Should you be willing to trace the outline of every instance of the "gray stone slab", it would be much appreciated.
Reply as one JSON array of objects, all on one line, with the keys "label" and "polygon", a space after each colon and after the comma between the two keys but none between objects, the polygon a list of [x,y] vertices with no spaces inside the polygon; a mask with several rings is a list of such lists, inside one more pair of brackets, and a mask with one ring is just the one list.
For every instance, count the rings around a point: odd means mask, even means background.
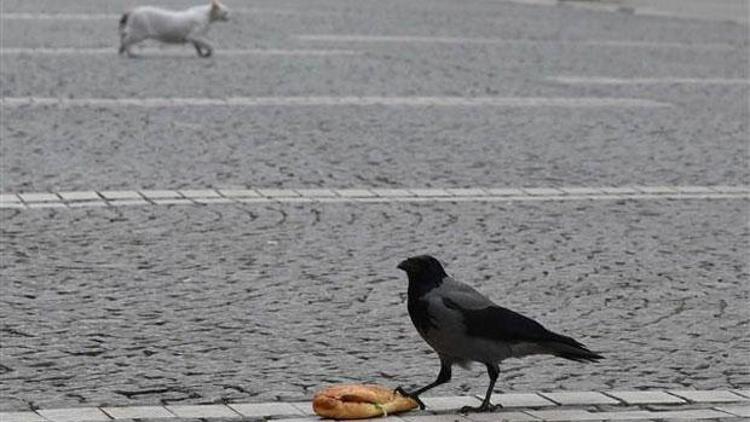
[{"label": "gray stone slab", "polygon": [[664,194],[677,193],[677,189],[669,186],[637,186],[636,189],[643,193],[652,194]]},{"label": "gray stone slab", "polygon": [[705,419],[726,418],[727,414],[718,410],[708,409],[690,409],[688,410],[662,411],[660,412],[651,412],[652,418],[657,419],[679,419],[694,420]]},{"label": "gray stone slab", "polygon": [[136,191],[100,191],[99,194],[103,197],[108,200],[134,199],[139,199],[143,197]]},{"label": "gray stone slab", "polygon": [[17,195],[13,194],[0,194],[0,203],[16,203],[20,202],[20,198]]},{"label": "gray stone slab", "polygon": [[715,193],[714,189],[710,187],[706,186],[677,186],[676,189],[679,193]]},{"label": "gray stone slab", "polygon": [[78,201],[74,202],[70,202],[66,204],[70,208],[77,208],[98,207],[106,207],[110,205],[107,202],[103,201]]},{"label": "gray stone slab", "polygon": [[139,192],[145,197],[149,199],[155,199],[176,198],[181,198],[182,196],[177,191],[169,190],[143,190]]},{"label": "gray stone slab", "polygon": [[117,419],[139,419],[172,418],[176,416],[162,406],[133,406],[129,407],[106,407],[101,409],[111,417]]},{"label": "gray stone slab", "polygon": [[227,405],[243,416],[252,417],[266,417],[271,416],[294,415],[305,416],[305,413],[292,404],[283,402],[276,403],[248,403],[229,404]]},{"label": "gray stone slab", "polygon": [[184,198],[173,198],[171,199],[154,199],[151,201],[155,204],[160,205],[188,205],[196,203],[192,200]]},{"label": "gray stone slab", "polygon": [[165,407],[168,411],[179,417],[186,418],[219,418],[223,417],[230,418],[239,417],[240,415],[227,406],[214,404],[212,405],[170,405]]},{"label": "gray stone slab", "polygon": [[427,415],[409,416],[402,414],[397,416],[402,419],[401,420],[409,422],[468,422],[471,420],[466,417],[462,415],[458,414]]},{"label": "gray stone slab", "polygon": [[724,185],[720,186],[712,186],[713,190],[723,193],[746,193],[750,192],[750,186],[744,185]]},{"label": "gray stone slab", "polygon": [[270,199],[265,197],[260,197],[256,198],[237,198],[236,197],[235,202],[250,204],[267,203],[273,202],[274,201]]},{"label": "gray stone slab", "polygon": [[294,190],[288,189],[256,189],[258,193],[262,196],[277,198],[280,197],[296,197],[301,195]]},{"label": "gray stone slab", "polygon": [[286,197],[282,198],[279,198],[275,199],[279,202],[286,203],[307,203],[314,202],[318,199],[316,198],[302,197]]},{"label": "gray stone slab", "polygon": [[730,390],[733,392],[739,395],[750,399],[750,390]]},{"label": "gray stone slab", "polygon": [[559,189],[566,194],[577,195],[593,195],[600,194],[604,192],[601,188],[577,187],[563,187]]},{"label": "gray stone slab", "polygon": [[57,195],[53,193],[21,193],[17,195],[25,202],[41,202],[60,201],[61,198]]},{"label": "gray stone slab", "polygon": [[604,187],[600,188],[603,193],[610,194],[621,194],[625,195],[630,194],[636,194],[642,192],[637,189],[638,188],[626,186],[622,186],[620,187]]},{"label": "gray stone slab", "polygon": [[542,420],[549,421],[567,421],[590,420],[595,420],[598,418],[592,418],[593,413],[580,409],[555,409],[553,410],[530,410],[526,412],[530,415]]},{"label": "gray stone slab", "polygon": [[87,408],[72,408],[50,409],[42,409],[37,411],[40,415],[52,422],[86,422],[107,421],[112,420],[108,416],[99,409],[94,407],[89,407]]},{"label": "gray stone slab", "polygon": [[497,394],[497,393],[492,396],[493,403],[499,404],[506,408],[521,407],[541,407],[556,406],[557,404],[535,393],[503,393]]},{"label": "gray stone slab", "polygon": [[489,188],[485,189],[490,195],[501,196],[525,196],[527,195],[523,190],[514,188]]},{"label": "gray stone slab", "polygon": [[407,197],[413,195],[409,190],[405,189],[371,189],[372,192],[379,196],[386,197]]},{"label": "gray stone slab", "polygon": [[93,191],[74,191],[70,192],[56,192],[63,200],[68,201],[79,201],[98,200],[102,199],[99,194]]},{"label": "gray stone slab", "polygon": [[565,193],[561,190],[553,188],[521,188],[524,192],[530,195],[537,196],[550,196],[561,195]]},{"label": "gray stone slab", "polygon": [[490,413],[470,413],[464,417],[470,420],[477,422],[492,422],[505,421],[509,422],[524,421],[537,421],[541,420],[538,418],[523,412],[515,412],[498,411]]},{"label": "gray stone slab", "polygon": [[311,415],[315,415],[314,410],[313,412],[312,403],[309,401],[305,401],[303,402],[294,402],[288,403],[291,405],[302,412],[302,414],[310,416]]},{"label": "gray stone slab", "polygon": [[713,409],[724,412],[740,417],[745,417],[750,418],[750,404],[745,406],[718,406]]},{"label": "gray stone slab", "polygon": [[108,202],[113,206],[142,206],[149,205],[149,202],[145,200],[141,199],[130,199],[128,200],[115,200]]},{"label": "gray stone slab", "polygon": [[22,203],[10,202],[0,202],[0,208],[16,208],[21,209],[26,208],[26,205]]},{"label": "gray stone slab", "polygon": [[234,198],[239,198],[258,197],[261,195],[254,190],[248,189],[221,189],[218,191],[223,197]]},{"label": "gray stone slab", "polygon": [[446,397],[425,397],[421,398],[428,411],[433,411],[456,410],[464,406],[478,406],[482,402],[474,396],[448,396]]},{"label": "gray stone slab", "polygon": [[421,197],[444,197],[452,195],[443,189],[431,188],[425,189],[410,189],[410,192],[416,196]]},{"label": "gray stone slab", "polygon": [[222,204],[231,203],[235,202],[235,201],[229,198],[219,197],[214,197],[212,198],[193,198],[193,201],[197,203],[204,204]]},{"label": "gray stone slab", "polygon": [[335,191],[339,196],[349,198],[360,198],[373,197],[377,195],[375,193],[367,189],[336,189]]},{"label": "gray stone slab", "polygon": [[337,196],[333,189],[298,189],[297,192],[304,197],[333,197]]},{"label": "gray stone slab", "polygon": [[673,404],[686,403],[686,401],[680,398],[662,391],[607,391],[606,394],[614,397],[624,402],[624,403],[633,405],[640,404]]},{"label": "gray stone slab", "polygon": [[220,194],[217,191],[208,189],[204,189],[202,190],[179,190],[178,192],[183,196],[187,198],[219,198]]},{"label": "gray stone slab", "polygon": [[450,189],[444,189],[450,194],[456,196],[463,196],[461,197],[470,196],[484,196],[488,194],[484,189],[478,188],[452,188]]},{"label": "gray stone slab", "polygon": [[720,403],[735,402],[748,401],[749,399],[729,391],[715,390],[668,390],[669,393],[680,397],[692,402]]},{"label": "gray stone slab", "polygon": [[59,202],[38,202],[36,203],[29,203],[27,204],[28,208],[66,208],[66,204]]},{"label": "gray stone slab", "polygon": [[562,405],[575,405],[598,404],[619,404],[620,402],[613,398],[598,392],[588,391],[583,391],[581,392],[539,392],[540,395]]},{"label": "gray stone slab", "polygon": [[0,422],[47,422],[47,420],[35,412],[28,411],[26,412],[0,412]]}]

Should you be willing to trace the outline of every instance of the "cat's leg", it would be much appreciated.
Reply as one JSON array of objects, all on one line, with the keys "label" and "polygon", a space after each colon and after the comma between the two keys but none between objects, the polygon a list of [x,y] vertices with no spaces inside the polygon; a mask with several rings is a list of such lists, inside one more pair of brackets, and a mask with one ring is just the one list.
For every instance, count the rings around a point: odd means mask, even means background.
[{"label": "cat's leg", "polygon": [[131,50],[132,46],[143,41],[148,37],[142,37],[133,36],[132,33],[127,33],[122,35],[121,44],[119,51],[120,54],[126,53],[129,58],[137,57]]},{"label": "cat's leg", "polygon": [[191,37],[187,40],[193,44],[199,56],[205,58],[212,56],[213,48],[205,40],[195,37]]}]

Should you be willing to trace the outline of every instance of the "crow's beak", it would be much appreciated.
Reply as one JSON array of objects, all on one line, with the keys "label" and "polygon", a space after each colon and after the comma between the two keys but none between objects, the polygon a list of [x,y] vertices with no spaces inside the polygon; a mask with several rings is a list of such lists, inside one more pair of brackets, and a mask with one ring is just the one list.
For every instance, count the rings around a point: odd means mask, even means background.
[{"label": "crow's beak", "polygon": [[408,264],[407,260],[405,260],[401,262],[397,265],[397,268],[403,270],[403,271],[407,271]]}]

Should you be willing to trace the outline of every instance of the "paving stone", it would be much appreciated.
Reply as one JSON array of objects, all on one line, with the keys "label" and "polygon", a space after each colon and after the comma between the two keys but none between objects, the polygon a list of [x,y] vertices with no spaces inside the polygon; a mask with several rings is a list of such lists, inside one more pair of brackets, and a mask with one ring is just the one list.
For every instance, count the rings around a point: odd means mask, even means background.
[{"label": "paving stone", "polygon": [[25,202],[42,202],[59,201],[60,197],[53,193],[22,193],[17,195]]},{"label": "paving stone", "polygon": [[235,201],[229,198],[219,197],[214,197],[212,198],[194,198],[193,201],[197,203],[204,204],[219,204],[232,203]]},{"label": "paving stone", "polygon": [[465,416],[468,420],[479,422],[491,422],[506,421],[510,422],[521,421],[536,421],[541,420],[538,418],[523,412],[513,412],[497,411],[490,413],[471,413]]},{"label": "paving stone", "polygon": [[617,399],[621,400],[627,404],[665,404],[686,403],[686,401],[680,398],[662,391],[607,391],[606,394],[617,398]]},{"label": "paving stone", "polygon": [[40,202],[38,203],[28,203],[27,206],[29,208],[66,208],[66,204],[58,202]]},{"label": "paving stone", "polygon": [[13,194],[0,194],[0,203],[16,203],[20,202],[20,198],[17,195]]},{"label": "paving stone", "polygon": [[328,189],[301,189],[296,191],[304,197],[333,197],[337,196],[334,190]]},{"label": "paving stone", "polygon": [[0,208],[27,208],[25,207],[27,206],[22,203],[8,202],[0,202]]},{"label": "paving stone", "polygon": [[184,198],[174,198],[172,199],[154,199],[151,201],[155,204],[160,205],[184,205],[195,204],[192,200]]},{"label": "paving stone", "polygon": [[452,195],[443,189],[410,189],[410,192],[416,196],[421,197],[441,197],[450,196]]},{"label": "paving stone", "polygon": [[716,403],[749,401],[750,399],[733,393],[729,391],[715,390],[669,390],[669,393],[673,394],[693,402],[707,402]]},{"label": "paving stone", "polygon": [[681,193],[715,193],[715,192],[711,187],[703,186],[679,186],[675,188],[677,189],[676,190]]},{"label": "paving stone", "polygon": [[603,193],[603,190],[598,188],[578,187],[563,187],[559,189],[567,194],[578,195],[594,195]]},{"label": "paving stone", "polygon": [[372,192],[379,196],[388,197],[407,197],[413,195],[409,190],[405,189],[371,189]]},{"label": "paving stone", "polygon": [[607,194],[635,194],[640,193],[640,191],[634,187],[603,187],[602,186],[601,191]]},{"label": "paving stone", "polygon": [[252,417],[278,416],[283,415],[295,415],[304,416],[305,413],[290,403],[279,402],[277,403],[247,403],[229,404],[227,405],[243,416]]},{"label": "paving stone", "polygon": [[492,395],[492,402],[507,408],[518,407],[541,407],[556,406],[557,404],[537,394],[531,393],[504,393],[496,394],[498,393]]},{"label": "paving stone", "polygon": [[464,406],[478,406],[482,402],[478,399],[471,396],[451,396],[447,397],[431,397],[421,398],[428,411],[433,411],[454,410],[459,409]]},{"label": "paving stone", "polygon": [[279,202],[286,203],[305,203],[316,202],[317,198],[297,197],[290,197],[286,198],[277,198],[278,203]]},{"label": "paving stone", "polygon": [[223,196],[231,198],[235,198],[242,197],[242,198],[249,197],[260,197],[260,194],[254,190],[246,189],[220,189],[218,192]]},{"label": "paving stone", "polygon": [[289,189],[257,189],[258,193],[263,196],[276,198],[281,197],[293,197],[300,196],[300,194],[293,190]]},{"label": "paving stone", "polygon": [[167,410],[179,417],[198,418],[208,418],[227,417],[231,418],[241,416],[225,405],[171,405],[169,406],[165,406]]},{"label": "paving stone", "polygon": [[131,407],[111,407],[101,408],[104,412],[113,418],[118,419],[136,419],[159,418],[172,418],[176,417],[165,408],[161,406],[133,406]]},{"label": "paving stone", "polygon": [[619,401],[611,397],[606,396],[598,392],[588,391],[589,392],[584,391],[582,392],[541,392],[540,395],[562,405],[574,405],[597,404],[619,404]]},{"label": "paving stone", "polygon": [[652,418],[657,419],[682,419],[693,420],[704,419],[725,418],[728,416],[726,413],[711,409],[691,409],[689,410],[677,410],[673,411],[651,412]]},{"label": "paving stone", "polygon": [[214,190],[210,190],[206,189],[207,190],[179,190],[178,192],[183,196],[187,198],[219,198],[220,196],[218,192]]},{"label": "paving stone", "polygon": [[110,200],[127,199],[139,199],[143,197],[137,192],[135,191],[100,191],[99,194],[106,199]]},{"label": "paving stone", "polygon": [[373,192],[366,189],[336,189],[335,191],[339,196],[348,198],[353,197],[372,197],[377,195]]},{"label": "paving stone", "polygon": [[50,421],[55,422],[75,422],[98,421],[107,421],[112,420],[98,408],[91,407],[87,408],[73,408],[47,409],[37,410],[38,413]]},{"label": "paving stone", "polygon": [[68,207],[73,208],[78,208],[99,207],[106,207],[110,205],[106,202],[102,201],[77,201],[75,202],[71,202],[67,204]]},{"label": "paving stone", "polygon": [[488,194],[484,189],[478,188],[454,188],[452,189],[445,189],[449,194],[456,196],[484,196]]},{"label": "paving stone", "polygon": [[259,197],[257,198],[236,198],[235,201],[236,202],[252,204],[263,203],[267,203],[272,202],[272,200],[268,198],[263,197]]},{"label": "paving stone", "polygon": [[74,191],[70,192],[56,192],[63,200],[70,201],[100,200],[101,198],[96,192],[92,191]]},{"label": "paving stone", "polygon": [[661,194],[676,193],[677,191],[675,188],[667,186],[639,186],[635,187],[641,192],[649,194]]},{"label": "paving stone", "polygon": [[306,402],[294,402],[288,403],[293,406],[305,415],[315,415],[315,414],[312,407],[312,403],[308,401],[304,401]]},{"label": "paving stone", "polygon": [[491,195],[502,196],[526,196],[526,193],[520,189],[512,188],[492,188],[488,189],[484,189]]},{"label": "paving stone", "polygon": [[566,421],[589,420],[596,420],[597,418],[592,418],[592,413],[585,410],[577,409],[556,409],[552,410],[530,410],[525,412],[539,419],[547,421]]},{"label": "paving stone", "polygon": [[537,196],[548,196],[561,195],[565,193],[560,190],[552,188],[523,188],[522,190],[526,193],[530,195]]},{"label": "paving stone", "polygon": [[149,205],[149,202],[145,200],[139,199],[132,199],[128,200],[119,200],[109,201],[110,205],[115,206],[140,206]]},{"label": "paving stone", "polygon": [[723,193],[745,193],[750,192],[750,186],[745,186],[739,185],[741,186],[712,186],[712,190]]},{"label": "paving stone", "polygon": [[733,392],[739,395],[750,399],[750,390],[730,390]]},{"label": "paving stone", "polygon": [[401,420],[409,422],[468,422],[471,420],[466,417],[462,415],[458,414],[443,414],[441,415],[429,415],[411,416],[399,415]]},{"label": "paving stone", "polygon": [[38,414],[34,412],[0,412],[0,422],[47,422],[47,420]]},{"label": "paving stone", "polygon": [[746,417],[750,418],[750,405],[746,406],[723,406],[715,407],[716,410],[729,413],[736,416],[741,417]]},{"label": "paving stone", "polygon": [[154,199],[175,198],[181,198],[182,196],[177,191],[167,190],[144,190],[140,192],[144,197],[150,199]]}]

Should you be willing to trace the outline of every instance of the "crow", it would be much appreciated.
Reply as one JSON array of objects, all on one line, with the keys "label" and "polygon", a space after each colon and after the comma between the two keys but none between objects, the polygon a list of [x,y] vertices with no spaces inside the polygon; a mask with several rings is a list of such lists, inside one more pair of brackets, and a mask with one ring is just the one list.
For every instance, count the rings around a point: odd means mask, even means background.
[{"label": "crow", "polygon": [[408,279],[408,313],[419,334],[439,355],[441,366],[437,379],[428,385],[410,392],[398,387],[395,391],[415,399],[423,409],[424,405],[419,399],[420,394],[451,380],[453,364],[466,367],[472,362],[485,364],[490,380],[482,405],[476,407],[462,407],[461,413],[493,411],[497,406],[493,406],[490,400],[499,372],[499,363],[508,358],[539,354],[548,354],[579,362],[594,362],[604,357],[594,352],[572,338],[552,332],[534,320],[496,304],[473,288],[454,279],[446,274],[440,262],[432,256],[423,255],[409,258],[399,263],[397,267],[406,272]]}]

